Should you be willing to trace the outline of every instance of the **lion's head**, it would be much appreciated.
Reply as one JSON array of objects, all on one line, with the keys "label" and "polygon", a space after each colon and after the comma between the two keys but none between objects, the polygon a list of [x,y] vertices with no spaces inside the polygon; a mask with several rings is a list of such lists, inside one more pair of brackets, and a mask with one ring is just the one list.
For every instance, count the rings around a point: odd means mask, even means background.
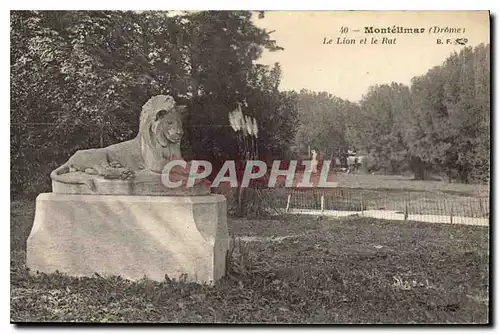
[{"label": "lion's head", "polygon": [[181,113],[185,110],[185,106],[177,106],[174,100],[171,96],[162,95],[158,95],[153,97],[143,106],[140,121],[140,132],[147,142],[147,143],[153,147],[157,147],[159,146],[165,148],[173,144],[179,144],[183,134]]},{"label": "lion's head", "polygon": [[164,164],[167,160],[173,157],[181,157],[180,146],[180,142],[183,135],[182,122],[181,114],[185,110],[186,106],[177,106],[172,96],[158,95],[153,97],[148,101],[143,106],[140,118],[139,135],[141,138],[141,150],[146,167],[151,170],[157,172],[161,172]]}]

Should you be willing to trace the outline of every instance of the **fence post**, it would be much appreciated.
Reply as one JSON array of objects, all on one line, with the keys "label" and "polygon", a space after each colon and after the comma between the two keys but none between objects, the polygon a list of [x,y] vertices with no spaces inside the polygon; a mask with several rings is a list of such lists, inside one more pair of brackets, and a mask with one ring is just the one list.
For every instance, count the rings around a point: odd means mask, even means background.
[{"label": "fence post", "polygon": [[473,203],[471,199],[469,199],[469,205],[470,213],[470,217],[475,217],[475,211],[473,205]]},{"label": "fence post", "polygon": [[100,129],[100,145],[102,149],[104,146],[104,120],[101,120]]},{"label": "fence post", "polygon": [[289,210],[291,198],[291,194],[292,193],[288,194],[286,208],[286,212],[290,211]]},{"label": "fence post", "polygon": [[321,213],[325,212],[324,211],[324,193],[322,193],[321,196],[321,205],[320,203],[321,207]]},{"label": "fence post", "polygon": [[361,215],[364,216],[364,200],[363,191],[361,191]]},{"label": "fence post", "polygon": [[482,199],[483,198],[479,197],[479,201],[480,213],[480,217],[484,217],[483,207],[482,203]]},{"label": "fence post", "polygon": [[453,224],[453,203],[450,207],[450,224]]},{"label": "fence post", "polygon": [[408,200],[405,196],[405,204],[404,219],[406,222],[408,219]]}]

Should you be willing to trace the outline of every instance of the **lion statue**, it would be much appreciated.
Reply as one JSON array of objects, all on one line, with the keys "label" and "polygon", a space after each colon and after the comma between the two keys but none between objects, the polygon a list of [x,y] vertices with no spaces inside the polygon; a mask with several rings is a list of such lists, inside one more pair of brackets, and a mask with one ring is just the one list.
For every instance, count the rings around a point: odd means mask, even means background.
[{"label": "lion statue", "polygon": [[138,173],[154,175],[156,181],[160,182],[159,176],[167,162],[172,159],[181,159],[180,142],[183,134],[181,114],[187,107],[177,105],[171,96],[157,95],[145,103],[141,111],[139,131],[137,136],[133,139],[103,148],[79,150],[64,164],[52,172],[53,188],[55,183],[61,188],[59,184],[76,185],[86,185],[90,190],[94,189],[96,180],[134,180]]}]

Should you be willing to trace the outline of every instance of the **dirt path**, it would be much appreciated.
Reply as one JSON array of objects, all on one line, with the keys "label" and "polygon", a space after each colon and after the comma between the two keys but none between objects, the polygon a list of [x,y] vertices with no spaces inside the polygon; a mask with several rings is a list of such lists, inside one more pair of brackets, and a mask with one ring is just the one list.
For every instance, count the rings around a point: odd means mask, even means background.
[{"label": "dirt path", "polygon": [[350,216],[359,216],[376,218],[380,219],[397,220],[405,220],[427,222],[432,223],[474,225],[485,226],[489,226],[489,218],[477,218],[458,216],[451,217],[447,215],[427,215],[409,214],[406,220],[404,214],[397,211],[385,210],[348,211],[318,210],[290,209],[289,213],[325,216],[339,218]]}]

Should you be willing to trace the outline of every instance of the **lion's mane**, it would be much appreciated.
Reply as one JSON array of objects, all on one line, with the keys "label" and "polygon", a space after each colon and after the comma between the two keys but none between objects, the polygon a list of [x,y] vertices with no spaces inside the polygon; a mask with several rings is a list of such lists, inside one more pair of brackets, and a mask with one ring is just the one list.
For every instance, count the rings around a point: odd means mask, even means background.
[{"label": "lion's mane", "polygon": [[[158,95],[153,97],[145,103],[141,111],[139,129],[139,135],[141,139],[141,152],[147,168],[160,173],[159,164],[169,159],[181,157],[180,144],[179,142],[169,142],[165,148],[161,146],[154,137],[155,134],[152,126],[156,120],[157,114],[159,111],[164,110],[169,113],[176,113],[175,117],[179,119],[184,106],[176,106],[174,99],[170,96],[162,95]],[[178,123],[177,126],[182,127],[182,123]],[[158,128],[163,131],[163,126]]]}]

